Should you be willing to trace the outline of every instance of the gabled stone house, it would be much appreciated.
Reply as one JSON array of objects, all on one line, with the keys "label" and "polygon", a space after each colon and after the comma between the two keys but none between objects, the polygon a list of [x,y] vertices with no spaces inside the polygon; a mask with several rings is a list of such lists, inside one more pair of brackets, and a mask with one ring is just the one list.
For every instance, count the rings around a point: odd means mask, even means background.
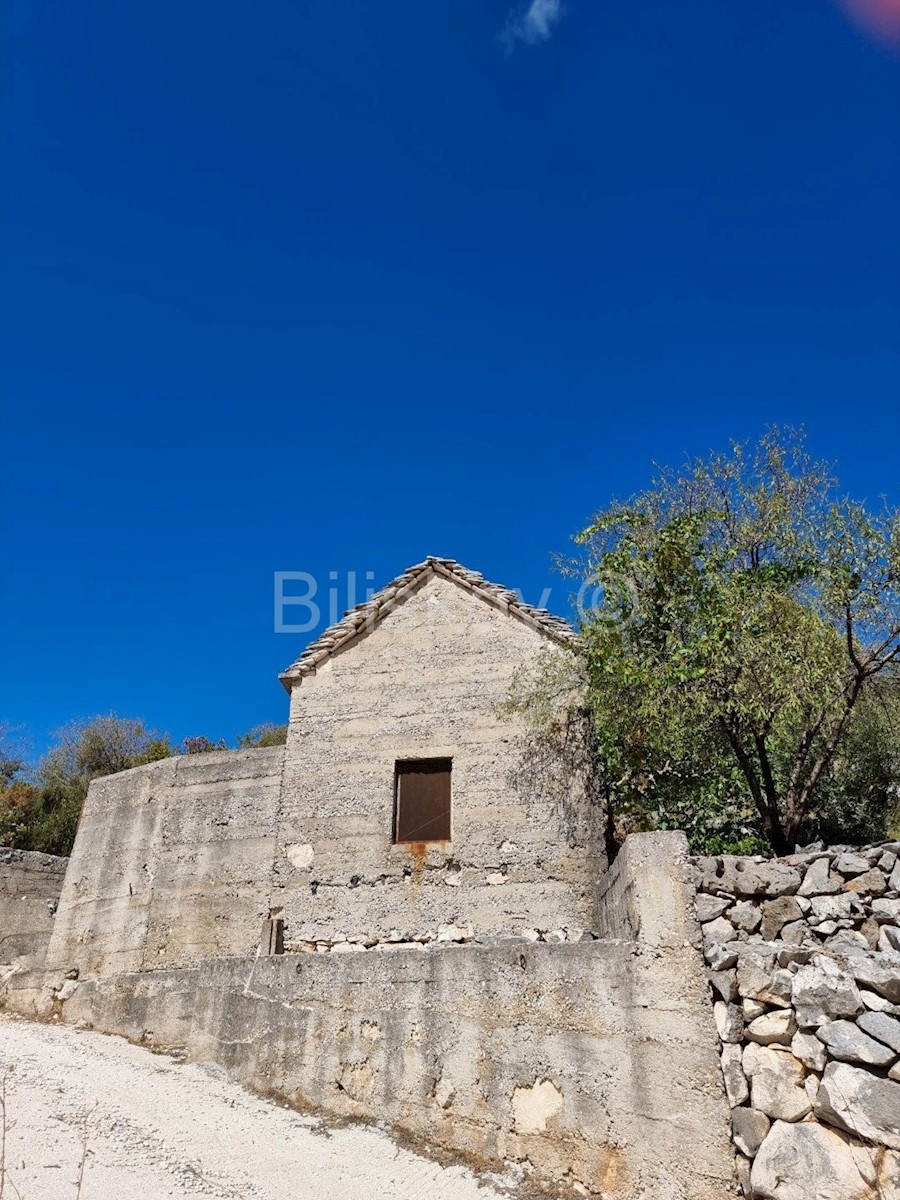
[{"label": "gabled stone house", "polygon": [[593,926],[597,884],[606,864],[599,816],[585,775],[543,757],[541,770],[529,770],[529,745],[522,729],[498,715],[514,673],[546,645],[577,654],[577,638],[568,624],[451,560],[431,557],[401,575],[319,637],[280,678],[291,698],[287,746],[168,759],[97,781],[91,786],[50,946],[50,962],[82,964],[93,973],[187,965],[211,957],[255,952],[265,920],[273,917],[288,949],[335,943],[433,938],[446,925],[484,936],[546,932],[574,940]]},{"label": "gabled stone house", "polygon": [[524,604],[517,595],[448,560],[431,557],[404,573],[316,640],[280,678],[292,696],[272,901],[282,904],[290,939],[434,932],[441,923],[461,924],[481,933],[519,933],[528,928],[577,930],[591,925],[596,883],[605,866],[597,818],[584,778],[565,778],[565,797],[550,771],[535,779],[522,768],[526,747],[520,730],[497,715],[514,673],[548,642],[574,652],[575,636],[567,622]]}]

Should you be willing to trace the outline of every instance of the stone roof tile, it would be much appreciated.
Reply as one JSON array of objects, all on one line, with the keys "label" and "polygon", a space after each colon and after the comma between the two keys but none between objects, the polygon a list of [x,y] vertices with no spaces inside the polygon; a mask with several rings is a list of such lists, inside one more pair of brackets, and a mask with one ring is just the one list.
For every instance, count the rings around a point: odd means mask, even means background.
[{"label": "stone roof tile", "polygon": [[562,618],[527,604],[513,591],[485,579],[480,573],[468,569],[452,559],[430,556],[423,561],[409,568],[370,598],[351,609],[339,620],[308,645],[298,659],[278,677],[288,691],[305,676],[311,674],[331,655],[364,633],[369,632],[401,601],[432,574],[447,578],[477,596],[536,628],[559,643],[575,648],[578,644],[578,636],[570,624]]}]

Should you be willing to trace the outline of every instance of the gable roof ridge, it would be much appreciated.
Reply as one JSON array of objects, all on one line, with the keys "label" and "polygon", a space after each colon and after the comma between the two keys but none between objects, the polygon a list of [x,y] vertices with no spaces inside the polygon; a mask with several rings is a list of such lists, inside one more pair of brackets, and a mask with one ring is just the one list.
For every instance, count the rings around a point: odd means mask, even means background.
[{"label": "gable roof ridge", "polygon": [[481,573],[468,569],[455,560],[436,556],[428,556],[424,561],[408,568],[368,599],[352,608],[306,647],[298,659],[278,676],[288,692],[293,682],[301,681],[305,675],[314,674],[318,666],[365,631],[369,632],[411,591],[433,573],[450,580],[495,606],[532,626],[558,642],[576,648],[579,644],[578,634],[565,619],[525,603],[516,592],[486,580]]}]

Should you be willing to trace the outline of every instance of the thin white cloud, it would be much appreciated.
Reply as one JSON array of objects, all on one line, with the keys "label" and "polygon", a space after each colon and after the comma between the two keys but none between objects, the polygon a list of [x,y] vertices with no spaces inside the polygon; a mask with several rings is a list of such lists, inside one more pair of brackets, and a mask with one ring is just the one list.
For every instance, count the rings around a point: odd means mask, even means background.
[{"label": "thin white cloud", "polygon": [[509,53],[518,41],[531,45],[535,45],[548,41],[563,12],[562,0],[530,0],[527,6],[511,14],[501,38]]}]

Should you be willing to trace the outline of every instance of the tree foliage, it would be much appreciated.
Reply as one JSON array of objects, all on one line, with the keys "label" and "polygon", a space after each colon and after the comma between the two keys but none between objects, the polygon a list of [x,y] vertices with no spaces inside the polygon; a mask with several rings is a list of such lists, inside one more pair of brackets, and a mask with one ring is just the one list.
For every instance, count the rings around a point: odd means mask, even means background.
[{"label": "tree foliage", "polygon": [[0,726],[0,789],[9,787],[21,773],[24,767],[24,760],[14,751],[8,732]]},{"label": "tree foliage", "polygon": [[633,828],[684,828],[695,848],[709,852],[785,851],[807,835],[835,841],[864,841],[900,831],[900,596],[898,592],[898,514],[872,510],[841,495],[829,469],[807,457],[801,436],[774,430],[753,449],[734,444],[729,452],[661,474],[646,492],[603,511],[576,539],[583,552],[565,567],[580,576],[583,657],[546,651],[516,677],[505,709],[552,739],[562,703],[591,711],[599,790],[606,797],[608,822],[621,835]]},{"label": "tree foliage", "polygon": [[29,781],[21,778],[25,766],[20,762],[14,778],[0,790],[0,844],[61,855],[70,853],[84,801],[91,779],[167,757],[171,753],[168,738],[148,730],[143,722],[109,714],[69,724],[58,732],[56,744],[38,765]]},{"label": "tree foliage", "polygon": [[243,735],[239,735],[237,740],[239,748],[259,748],[283,745],[286,743],[288,728],[287,724],[264,723],[253,728]]},{"label": "tree foliage", "polygon": [[778,852],[786,851],[817,816],[819,802],[833,805],[842,780],[863,768],[839,753],[897,692],[900,621],[898,514],[874,511],[841,495],[829,469],[806,455],[801,436],[772,431],[752,450],[736,443],[729,452],[661,473],[649,490],[600,513],[576,539],[583,552],[577,564],[594,596],[582,615],[589,690],[604,777],[623,810],[667,826],[703,819],[695,841],[752,839],[758,833]]},{"label": "tree foliage", "polygon": [[900,687],[893,675],[864,692],[839,745],[833,766],[820,785],[811,814],[816,833],[829,843],[864,843],[900,833]]},{"label": "tree foliage", "polygon": [[[143,721],[109,714],[70,723],[57,732],[54,746],[32,770],[28,768],[23,757],[14,750],[11,739],[0,728],[0,845],[61,855],[70,854],[90,780],[179,754],[199,754],[228,748],[224,738],[214,741],[203,735],[185,738],[179,747],[172,746],[169,736],[149,729]],[[262,724],[237,738],[237,745],[242,748],[282,745],[286,741],[287,726]]]},{"label": "tree foliage", "polygon": [[181,744],[180,752],[187,755],[203,754],[228,749],[224,739],[214,741],[204,735],[197,735],[184,738]]},{"label": "tree foliage", "polygon": [[43,776],[81,777],[90,780],[168,757],[172,753],[168,736],[147,729],[143,720],[124,718],[112,713],[72,722],[56,732],[57,744],[50,752],[41,769]]}]

